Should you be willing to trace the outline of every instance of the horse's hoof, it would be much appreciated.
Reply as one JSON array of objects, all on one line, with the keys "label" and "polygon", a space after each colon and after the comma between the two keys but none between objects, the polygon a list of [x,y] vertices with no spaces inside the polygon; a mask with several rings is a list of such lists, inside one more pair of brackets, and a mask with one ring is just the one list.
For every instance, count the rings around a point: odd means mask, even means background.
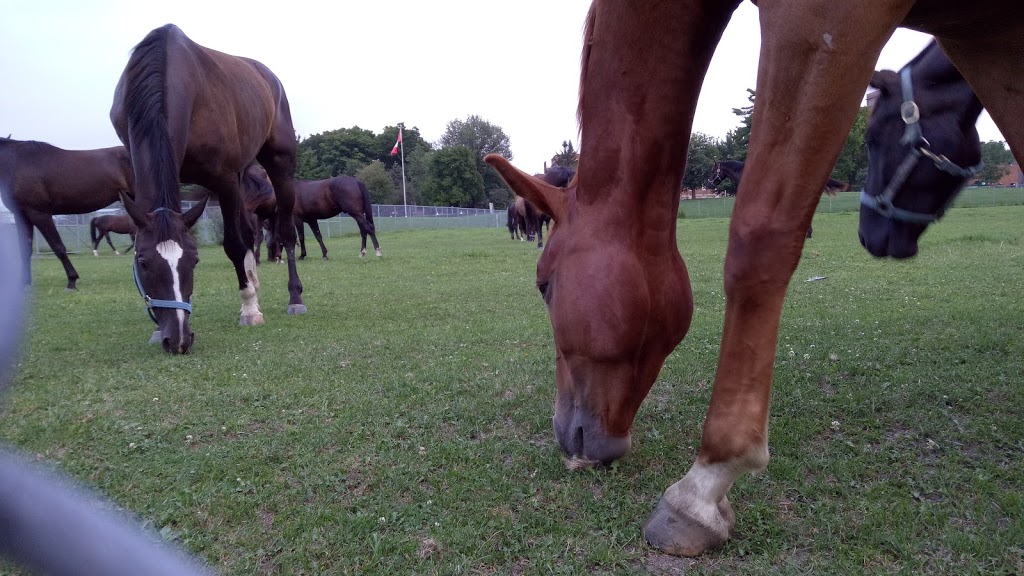
[{"label": "horse's hoof", "polygon": [[99,256],[98,251],[99,250],[93,250],[93,253],[95,257],[97,257]]},{"label": "horse's hoof", "polygon": [[65,293],[76,293],[78,292],[77,287],[73,286],[69,286],[65,288]]},{"label": "horse's hoof", "polygon": [[162,334],[161,330],[155,330],[151,336],[148,343],[151,345],[154,344],[162,342]]},{"label": "horse's hoof", "polygon": [[255,326],[264,324],[264,317],[262,313],[257,312],[257,313],[250,315],[240,315],[240,326]]},{"label": "horse's hoof", "polygon": [[325,256],[322,256],[322,260],[326,261],[329,260],[327,255],[323,255]]},{"label": "horse's hoof", "polygon": [[365,256],[366,252],[365,250],[361,250],[359,254],[359,258],[363,258]]},{"label": "horse's hoof", "polygon": [[307,310],[306,305],[302,304],[290,304],[287,309],[287,315],[298,315],[305,314]]},{"label": "horse's hoof", "polygon": [[382,255],[381,251],[379,249],[375,251],[375,255],[378,257],[381,257]]},{"label": "horse's hoof", "polygon": [[115,254],[116,256],[120,256],[122,254],[119,251],[115,250]]},{"label": "horse's hoof", "polygon": [[693,557],[724,544],[728,538],[729,532],[736,520],[726,497],[718,505],[719,519],[718,526],[709,526],[668,506],[667,500],[663,497],[659,502],[644,527],[644,537],[648,543],[666,553],[679,556]]}]

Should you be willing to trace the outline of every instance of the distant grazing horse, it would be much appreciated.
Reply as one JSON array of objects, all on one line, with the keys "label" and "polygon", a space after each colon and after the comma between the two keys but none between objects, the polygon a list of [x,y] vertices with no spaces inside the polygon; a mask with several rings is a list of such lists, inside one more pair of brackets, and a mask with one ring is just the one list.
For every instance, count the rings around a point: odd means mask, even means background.
[{"label": "distant grazing horse", "polygon": [[535,235],[536,219],[535,210],[534,206],[523,198],[516,196],[510,209],[512,212],[512,217],[519,232],[520,241],[533,241]]},{"label": "distant grazing horse", "polygon": [[[708,182],[711,188],[716,188],[724,179],[731,179],[738,185],[743,172],[744,163],[740,161],[728,160],[716,161],[713,165],[711,175]],[[824,188],[824,192],[830,195],[835,195],[837,192],[849,190],[849,184],[829,178]],[[813,233],[813,228],[809,226],[806,233],[806,238],[811,238]]]},{"label": "distant grazing horse", "polygon": [[[244,212],[254,233],[254,241],[253,250],[256,264],[260,263],[261,246],[263,242],[265,231],[269,239],[273,238],[277,220],[277,203],[273,186],[265,169],[257,163],[252,162],[243,173],[241,187]],[[280,259],[280,251],[275,255],[268,254],[268,259]]]},{"label": "distant grazing horse", "polygon": [[[569,183],[575,175],[576,171],[570,168],[556,165],[546,169],[545,173],[541,174],[535,174],[534,176],[541,179],[552,186],[563,188],[567,187]],[[534,206],[534,210],[536,215],[538,230],[538,234],[541,234],[540,227],[545,227],[549,230],[550,228],[551,216],[545,212]],[[539,247],[541,247],[542,239],[540,239]]]},{"label": "distant grazing horse", "polygon": [[133,172],[130,157],[126,149],[120,146],[95,150],[64,150],[43,142],[13,140],[0,137],[0,197],[12,213],[17,227],[22,260],[24,281],[30,284],[33,228],[38,228],[43,237],[63,266],[68,280],[67,290],[75,290],[78,274],[67,256],[67,250],[53,221],[54,214],[86,214],[106,207],[117,201],[120,193],[132,195]]},{"label": "distant grazing horse", "polygon": [[869,164],[868,179],[861,198],[860,241],[872,255],[905,258],[917,254],[919,239],[929,224],[941,218],[965,184],[978,174],[981,168],[981,145],[975,124],[983,108],[970,86],[936,42],[932,42],[898,73],[887,71],[875,72],[869,85],[879,90],[868,124],[867,139]]},{"label": "distant grazing horse", "polygon": [[303,313],[302,288],[294,260],[294,230],[291,224],[294,189],[296,142],[287,99],[279,79],[258,61],[217,52],[194,43],[178,28],[169,24],[150,32],[135,48],[116,88],[110,116],[118,136],[130,151],[136,175],[136,201],[121,195],[127,211],[138,227],[135,263],[137,283],[156,322],[164,350],[173,353],[187,353],[195,337],[189,325],[194,268],[198,262],[198,250],[188,231],[203,213],[205,200],[182,214],[178,181],[197,183],[218,196],[224,223],[224,249],[235,268],[242,303],[240,321],[242,325],[263,324],[257,296],[259,285],[252,248],[254,243],[253,229],[245,215],[240,188],[243,173],[255,157],[266,170],[273,184],[279,217],[278,234],[287,249],[289,274],[289,313]]},{"label": "distant grazing horse", "polygon": [[[595,0],[586,19],[579,104],[581,139],[579,174],[565,191],[518,171],[498,155],[486,156],[516,192],[553,216],[557,230],[538,262],[537,283],[550,314],[556,350],[554,432],[573,466],[612,462],[629,452],[633,419],[665,361],[689,329],[693,306],[688,272],[677,248],[676,223],[681,183],[695,108],[706,68],[739,0],[680,0],[673,2],[628,2]],[[1018,161],[1024,162],[1024,114],[1019,114],[1024,84],[1024,14],[1015,0],[980,0],[969,3],[911,0],[876,3],[793,0],[785,2],[760,1],[761,50],[748,156],[730,228],[724,276],[725,320],[718,366],[697,459],[684,477],[667,489],[644,529],[647,541],[672,554],[695,555],[725,542],[736,520],[726,494],[740,476],[768,465],[768,413],[780,318],[788,285],[797,265],[820,195],[857,114],[877,56],[895,28],[902,25],[936,35],[945,52],[970,83],[1008,141]],[[608,235],[605,228],[611,221],[629,234]]]},{"label": "distant grazing horse", "polygon": [[305,259],[306,253],[304,231],[302,226],[303,222],[308,224],[321,248],[323,259],[328,259],[326,246],[324,245],[317,221],[343,213],[352,217],[358,225],[362,241],[360,257],[365,256],[367,236],[371,238],[377,256],[381,256],[379,244],[375,234],[371,202],[368,190],[363,182],[353,177],[342,175],[328,179],[313,181],[297,181],[297,200],[295,212],[295,220],[301,251],[300,259]]},{"label": "distant grazing horse", "polygon": [[125,234],[129,236],[131,241],[131,245],[125,249],[125,253],[131,251],[134,247],[137,228],[131,218],[126,214],[118,214],[116,215],[103,215],[92,218],[90,222],[90,235],[92,243],[94,256],[98,256],[98,247],[101,241],[105,238],[117,256],[121,254],[114,245],[110,237],[111,233]]},{"label": "distant grazing horse", "polygon": [[514,201],[513,204],[508,207],[507,214],[507,226],[512,240],[515,240],[518,236],[521,241],[524,240],[524,236],[521,230],[521,222],[518,215]]}]

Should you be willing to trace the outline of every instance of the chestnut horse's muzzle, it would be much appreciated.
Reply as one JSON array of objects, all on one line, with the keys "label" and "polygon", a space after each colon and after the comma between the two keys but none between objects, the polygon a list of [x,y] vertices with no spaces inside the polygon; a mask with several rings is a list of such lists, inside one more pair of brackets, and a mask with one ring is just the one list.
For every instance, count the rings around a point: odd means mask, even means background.
[{"label": "chestnut horse's muzzle", "polygon": [[553,426],[556,437],[563,452],[572,459],[592,464],[609,464],[627,454],[631,446],[631,438],[629,434],[622,436],[612,436],[606,433],[599,419],[586,409],[575,407],[569,410],[557,411],[553,418]]}]

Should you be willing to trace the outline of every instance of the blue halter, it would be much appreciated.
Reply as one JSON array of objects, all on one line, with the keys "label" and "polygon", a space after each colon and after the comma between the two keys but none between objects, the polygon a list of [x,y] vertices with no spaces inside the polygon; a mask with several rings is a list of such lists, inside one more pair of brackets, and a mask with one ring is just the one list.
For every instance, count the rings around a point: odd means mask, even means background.
[{"label": "blue halter", "polygon": [[908,64],[901,72],[901,86],[904,100],[900,108],[901,118],[907,126],[900,143],[911,148],[908,155],[899,166],[885,190],[877,196],[871,196],[863,189],[860,196],[860,204],[892,220],[925,225],[940,219],[955,198],[956,194],[951,195],[949,201],[934,214],[918,213],[893,206],[893,200],[922,156],[931,159],[937,169],[962,179],[961,186],[981,172],[984,165],[981,161],[975,166],[964,168],[956,164],[943,155],[935,154],[924,137],[919,123],[920,111],[913,97],[911,68]]},{"label": "blue halter", "polygon": [[[180,309],[192,314],[192,303],[176,300],[168,300],[154,299],[147,295],[143,289],[139,276],[137,266],[137,251],[136,257],[133,261],[133,275],[136,286],[145,304],[147,313],[154,323],[159,324],[153,312],[153,308],[159,308]],[[154,212],[170,210],[167,208],[162,207],[154,210]]]}]

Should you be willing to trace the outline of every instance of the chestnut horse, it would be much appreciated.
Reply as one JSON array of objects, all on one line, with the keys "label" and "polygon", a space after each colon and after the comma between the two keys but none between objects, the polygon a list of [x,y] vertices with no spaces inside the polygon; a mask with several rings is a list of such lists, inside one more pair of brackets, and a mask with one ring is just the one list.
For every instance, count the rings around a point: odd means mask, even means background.
[{"label": "chestnut horse", "polygon": [[[929,224],[939,219],[962,189],[981,169],[981,144],[975,125],[983,107],[968,83],[936,43],[932,42],[898,73],[890,71],[875,72],[869,84],[879,91],[868,124],[866,141],[869,151],[868,179],[861,197],[860,242],[872,254],[879,257],[907,258],[917,253],[919,239]],[[908,123],[904,118],[904,110],[912,113],[917,119]]]},{"label": "chestnut horse", "polygon": [[[514,190],[551,215],[557,225],[537,266],[537,285],[549,310],[556,351],[556,393],[553,422],[556,438],[574,466],[610,462],[627,454],[634,417],[667,357],[687,333],[693,309],[690,281],[676,243],[676,221],[683,171],[696,103],[707,67],[738,0],[686,0],[640,3],[594,0],[585,27],[579,107],[581,140],[579,173],[567,189],[559,189],[518,170],[498,155],[486,156]],[[746,175],[731,220],[724,275],[726,307],[719,361],[697,459],[683,478],[668,488],[645,526],[645,538],[656,547],[673,554],[696,555],[725,542],[736,520],[726,493],[741,474],[762,470],[768,465],[768,417],[779,324],[787,287],[802,253],[805,236],[826,181],[854,121],[878,55],[895,28],[902,25],[933,34],[976,91],[1020,161],[1024,161],[1024,116],[1017,115],[1024,83],[1024,13],[1010,0],[980,0],[967,5],[946,0],[901,0],[871,4],[825,0],[759,1],[762,40]],[[630,233],[610,237],[604,232],[613,223]]]},{"label": "chestnut horse", "polygon": [[198,250],[188,231],[205,209],[205,199],[182,215],[178,182],[197,183],[218,196],[224,223],[224,251],[234,265],[242,303],[240,321],[244,326],[264,323],[257,296],[259,286],[253,254],[253,231],[245,215],[240,189],[243,173],[255,157],[267,171],[275,192],[279,218],[278,233],[287,250],[289,273],[289,314],[306,312],[301,297],[302,289],[294,259],[294,231],[291,226],[296,144],[287,98],[279,80],[267,67],[253,60],[217,52],[194,43],[178,28],[169,24],[151,31],[134,50],[116,88],[110,115],[116,132],[131,154],[136,176],[136,201],[121,196],[127,211],[138,227],[135,263],[136,281],[160,333],[164,350],[171,353],[187,353],[195,337],[189,325],[194,268],[198,262]]},{"label": "chestnut horse", "polygon": [[67,290],[75,290],[79,275],[68,258],[67,251],[52,218],[54,214],[86,214],[106,207],[117,201],[120,193],[134,196],[131,158],[123,146],[93,150],[65,150],[43,142],[14,140],[0,137],[0,197],[13,215],[17,227],[22,261],[24,283],[30,283],[33,228],[38,228],[43,237],[63,266],[68,280]]},{"label": "chestnut horse", "polygon": [[312,181],[297,181],[296,186],[297,192],[295,212],[295,224],[301,251],[300,259],[305,259],[306,253],[303,223],[308,224],[322,250],[322,259],[327,260],[327,250],[323,242],[317,220],[330,218],[341,213],[349,214],[355,221],[359,229],[362,241],[360,257],[365,256],[367,236],[371,238],[377,257],[381,256],[379,244],[375,234],[371,202],[368,189],[362,181],[350,176],[341,175],[329,179]]},{"label": "chestnut horse", "polygon": [[114,245],[110,237],[111,233],[125,234],[129,236],[132,244],[125,250],[125,254],[134,248],[135,236],[137,229],[130,216],[126,214],[117,214],[115,215],[103,215],[92,218],[90,222],[90,236],[92,243],[94,256],[98,256],[98,247],[101,241],[105,238],[117,256],[121,254]]}]

